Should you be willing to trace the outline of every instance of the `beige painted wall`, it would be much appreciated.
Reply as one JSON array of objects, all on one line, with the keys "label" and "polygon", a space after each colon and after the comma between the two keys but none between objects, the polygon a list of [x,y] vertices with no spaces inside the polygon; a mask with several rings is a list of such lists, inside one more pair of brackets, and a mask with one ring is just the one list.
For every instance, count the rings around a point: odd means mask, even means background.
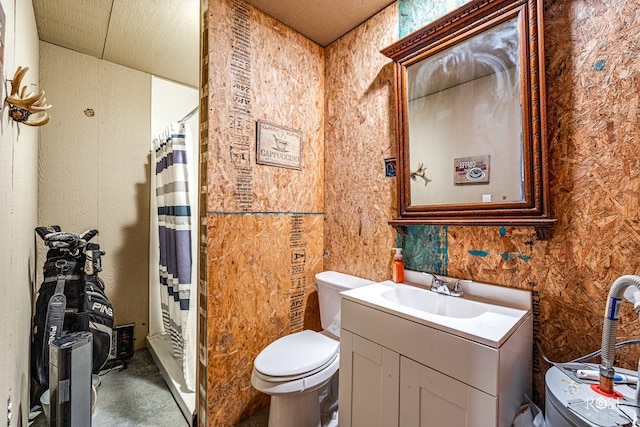
[{"label": "beige painted wall", "polygon": [[[58,224],[66,231],[78,233],[90,228],[97,228],[101,234],[95,239],[105,251],[101,276],[106,284],[106,293],[113,305],[116,324],[135,323],[136,348],[144,347],[148,329],[149,191],[149,162],[151,76],[147,74],[49,44],[40,42],[41,68],[41,84],[46,87],[49,99],[55,100],[56,113],[50,124],[42,129],[39,163],[39,198],[38,225]],[[88,110],[93,110],[93,117]]]},{"label": "beige painted wall", "polygon": [[[0,126],[0,221],[2,225],[2,238],[0,242],[0,269],[2,276],[0,283],[0,300],[2,304],[0,311],[0,342],[2,346],[0,353],[0,418],[2,425],[6,425],[8,401],[12,406],[9,426],[26,425],[28,413],[29,357],[31,314],[31,288],[34,259],[33,240],[33,230],[36,224],[37,188],[37,170],[38,128],[19,125],[8,118],[8,108],[3,108]],[[38,85],[38,41],[32,2],[19,0],[0,0],[6,19],[3,65],[3,77],[8,88],[18,65],[30,67],[22,83],[32,91],[37,91],[42,87]],[[7,93],[2,93],[3,100]]]},{"label": "beige painted wall", "polygon": [[[523,192],[521,178],[521,116],[518,67],[469,81],[430,95],[416,99],[408,103],[410,154],[410,171],[417,171],[421,163],[426,169],[426,177],[430,180],[427,186],[422,178],[410,182],[411,197],[410,205],[419,205],[483,202],[483,195],[490,195],[494,202],[522,200]],[[489,156],[489,183],[462,185],[455,185],[455,160],[472,156]],[[509,85],[502,82],[517,82]]]}]

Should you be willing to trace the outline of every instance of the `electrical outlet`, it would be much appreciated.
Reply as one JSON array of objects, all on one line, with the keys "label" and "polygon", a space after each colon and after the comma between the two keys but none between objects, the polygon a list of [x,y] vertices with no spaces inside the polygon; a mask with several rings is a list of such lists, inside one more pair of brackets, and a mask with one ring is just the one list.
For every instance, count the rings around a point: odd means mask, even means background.
[{"label": "electrical outlet", "polygon": [[127,324],[127,325],[114,326],[112,336],[112,344],[109,359],[115,359],[127,361],[133,357],[134,351],[134,324]]}]

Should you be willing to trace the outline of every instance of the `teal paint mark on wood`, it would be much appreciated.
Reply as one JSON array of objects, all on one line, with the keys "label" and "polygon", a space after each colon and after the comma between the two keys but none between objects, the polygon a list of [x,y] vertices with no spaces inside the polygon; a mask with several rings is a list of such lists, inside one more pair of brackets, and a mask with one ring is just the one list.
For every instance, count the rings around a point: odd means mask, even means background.
[{"label": "teal paint mark on wood", "polygon": [[488,251],[476,250],[470,250],[467,252],[471,255],[481,257],[485,257],[489,255],[489,253]]},{"label": "teal paint mark on wood", "polygon": [[530,262],[531,256],[516,252],[504,252],[500,254],[500,255],[503,260],[508,261],[512,260],[516,258],[517,258],[526,262]]},{"label": "teal paint mark on wood", "polygon": [[506,233],[507,233],[506,228],[507,227],[501,226],[499,232],[501,237],[505,237]]},{"label": "teal paint mark on wood", "polygon": [[521,253],[522,254],[518,254],[518,258],[526,262],[529,262],[531,258],[531,256],[525,255]]},{"label": "teal paint mark on wood", "polygon": [[403,256],[406,269],[418,271],[427,271],[444,275],[448,275],[448,227],[444,226],[407,226],[407,235],[398,238],[398,245],[403,248]]},{"label": "teal paint mark on wood", "polygon": [[599,72],[600,72],[604,71],[606,63],[606,60],[598,60],[594,65],[594,69]]},{"label": "teal paint mark on wood", "polygon": [[504,261],[508,261],[516,257],[515,256],[515,255],[511,253],[507,252],[504,252],[500,254],[501,257]]}]

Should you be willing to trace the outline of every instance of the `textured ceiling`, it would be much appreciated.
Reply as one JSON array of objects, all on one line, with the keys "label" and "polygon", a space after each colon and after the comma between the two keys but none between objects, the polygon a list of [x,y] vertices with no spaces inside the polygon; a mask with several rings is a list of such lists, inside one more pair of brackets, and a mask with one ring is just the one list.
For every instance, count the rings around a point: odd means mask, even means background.
[{"label": "textured ceiling", "polygon": [[322,46],[326,46],[362,23],[389,5],[395,2],[395,0],[247,0],[248,3],[256,7]]},{"label": "textured ceiling", "polygon": [[199,86],[199,0],[33,0],[37,26],[40,40],[148,73],[195,87]]},{"label": "textured ceiling", "polygon": [[[39,37],[43,41],[194,87],[199,87],[199,12],[200,0],[33,0]],[[396,0],[247,0],[251,4],[309,38],[322,46],[328,45]]]}]

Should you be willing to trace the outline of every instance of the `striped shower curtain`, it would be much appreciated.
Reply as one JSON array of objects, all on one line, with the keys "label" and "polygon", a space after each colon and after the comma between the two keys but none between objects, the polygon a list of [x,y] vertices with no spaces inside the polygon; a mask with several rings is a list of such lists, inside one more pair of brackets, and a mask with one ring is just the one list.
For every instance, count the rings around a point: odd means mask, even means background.
[{"label": "striped shower curtain", "polygon": [[174,357],[182,365],[186,383],[189,387],[192,366],[188,363],[191,340],[196,338],[189,335],[188,325],[192,276],[191,211],[189,196],[189,183],[187,159],[187,148],[191,145],[189,128],[183,123],[172,123],[162,136],[154,139],[156,166],[156,190],[160,255],[159,262],[162,314],[164,329],[170,335]]}]

